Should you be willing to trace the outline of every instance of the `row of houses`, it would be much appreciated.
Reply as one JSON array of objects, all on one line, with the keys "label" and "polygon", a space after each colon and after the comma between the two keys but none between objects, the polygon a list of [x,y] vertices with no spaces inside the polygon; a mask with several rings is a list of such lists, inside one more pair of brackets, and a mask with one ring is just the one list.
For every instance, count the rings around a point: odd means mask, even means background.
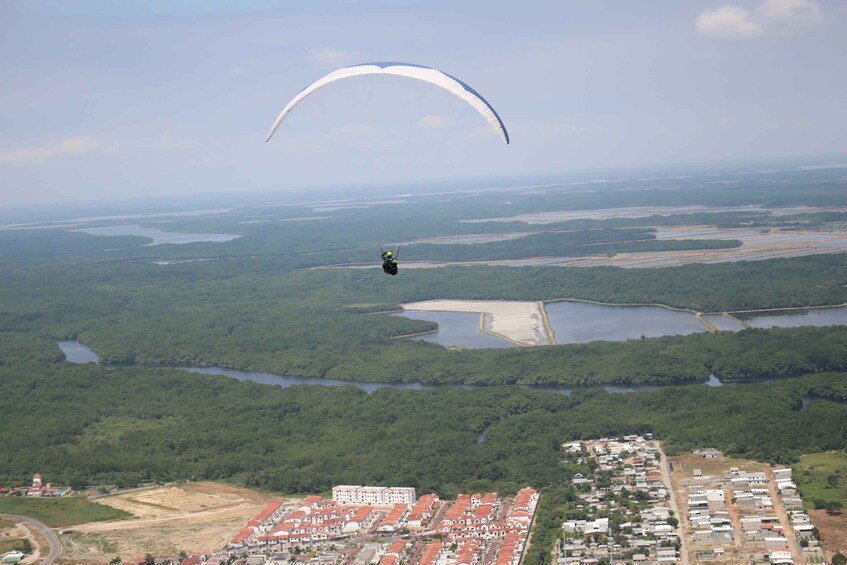
[{"label": "row of houses", "polygon": [[676,521],[668,504],[670,493],[663,481],[659,465],[662,455],[658,444],[650,434],[567,443],[562,445],[565,461],[583,466],[585,470],[575,473],[572,482],[579,492],[580,502],[569,506],[568,513],[574,516],[562,523],[562,538],[556,543],[558,565],[590,565],[605,560],[623,560],[644,563],[675,563],[678,559],[679,538]]},{"label": "row of houses", "polygon": [[[388,508],[365,504],[343,504],[334,499],[323,499],[317,496],[308,496],[302,502],[285,504],[280,500],[268,505],[230,540],[225,549],[231,552],[242,550],[251,553],[269,553],[295,547],[318,547],[330,541],[342,548],[347,541],[356,542],[366,539],[369,534],[399,533],[440,534],[439,545],[424,548],[417,561],[431,556],[438,565],[477,565],[487,551],[495,551],[500,565],[517,565],[540,495],[532,488],[524,488],[512,499],[500,499],[496,493],[461,494],[453,504],[444,504],[436,494],[425,494],[411,503],[397,503]],[[414,544],[395,543],[386,546],[370,545],[365,563],[377,562],[381,565],[402,565]],[[343,485],[341,498],[350,494]]]},{"label": "row of houses", "polygon": [[[704,476],[699,468],[693,471],[693,477],[688,483],[687,499],[690,534],[700,554],[720,557],[731,553],[736,557],[756,560],[765,559],[773,564],[791,564],[801,556],[792,554],[793,541],[789,537],[788,528],[792,529],[799,546],[816,546],[813,527],[808,516],[802,512],[802,499],[798,496],[790,468],[772,468],[773,485],[767,471],[749,471],[730,466],[716,477]],[[772,496],[773,490],[778,494],[789,515],[790,524],[780,523]],[[694,452],[706,458],[721,457],[719,452],[707,449]],[[738,524],[734,529],[729,510],[734,510],[738,515]],[[731,502],[734,508],[727,508]],[[718,454],[712,457],[712,451]]]}]

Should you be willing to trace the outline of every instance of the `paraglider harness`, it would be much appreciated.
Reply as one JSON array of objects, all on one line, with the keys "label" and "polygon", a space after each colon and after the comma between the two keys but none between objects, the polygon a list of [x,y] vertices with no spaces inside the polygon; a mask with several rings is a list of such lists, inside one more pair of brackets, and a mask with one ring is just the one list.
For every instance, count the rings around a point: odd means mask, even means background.
[{"label": "paraglider harness", "polygon": [[382,252],[381,256],[383,261],[382,268],[385,273],[393,276],[398,274],[398,261],[396,257],[399,256],[399,245],[395,254],[390,250],[383,250],[381,246],[380,247]]}]

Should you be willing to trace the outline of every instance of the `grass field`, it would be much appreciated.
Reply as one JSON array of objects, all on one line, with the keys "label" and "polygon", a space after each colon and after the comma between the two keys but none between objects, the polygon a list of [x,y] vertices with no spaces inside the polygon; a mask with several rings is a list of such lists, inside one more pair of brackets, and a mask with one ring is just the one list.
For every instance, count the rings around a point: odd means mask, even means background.
[{"label": "grass field", "polygon": [[39,499],[20,497],[0,497],[0,513],[22,515],[37,519],[52,527],[70,526],[92,522],[129,518],[133,515],[125,511],[91,502],[83,498],[75,497],[44,499]]},{"label": "grass field", "polygon": [[8,521],[9,520],[0,519],[0,530],[11,528],[15,526],[14,522]]},{"label": "grass field", "polygon": [[833,501],[841,502],[847,512],[847,454],[840,452],[826,452],[800,456],[801,460],[793,466],[793,477],[800,490],[806,508],[814,508],[814,500]]}]

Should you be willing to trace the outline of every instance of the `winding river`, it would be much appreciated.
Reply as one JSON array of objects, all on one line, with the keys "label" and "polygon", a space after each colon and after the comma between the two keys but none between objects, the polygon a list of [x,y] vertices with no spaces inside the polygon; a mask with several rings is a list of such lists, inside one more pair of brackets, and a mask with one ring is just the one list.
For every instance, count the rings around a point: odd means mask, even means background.
[{"label": "winding river", "polygon": [[[480,388],[469,385],[430,385],[418,383],[384,383],[362,382],[280,375],[265,372],[245,371],[214,367],[178,367],[161,367],[162,368],[182,370],[194,373],[224,376],[238,380],[274,385],[284,388],[304,384],[324,386],[354,386],[369,393],[382,388],[391,388],[407,390],[434,390],[448,387],[469,390]],[[65,355],[67,362],[80,364],[89,363],[99,363],[100,357],[88,347],[76,341],[58,341],[57,344]],[[663,386],[695,386],[697,385],[630,385],[626,386],[610,385],[579,388],[580,390],[601,389],[610,393],[629,393],[654,391]],[[577,389],[573,387],[553,386],[515,385],[524,388],[571,396]],[[708,387],[716,387],[736,385],[767,384],[774,381],[765,379],[750,383],[722,382],[711,374],[704,384]],[[810,393],[802,398],[801,411],[815,400],[827,400],[847,405],[847,401],[829,399]],[[478,434],[477,443],[485,442],[487,427]]]},{"label": "winding river", "polygon": [[[435,390],[447,387],[471,390],[485,387],[479,386],[454,384],[434,385],[418,383],[389,383],[365,382],[282,375],[264,372],[238,370],[216,367],[173,366],[160,368],[183,370],[194,373],[225,376],[233,379],[275,385],[284,388],[297,385],[307,384],[325,386],[354,386],[369,393],[382,388],[391,388],[409,390]],[[611,385],[579,388],[559,386],[517,385],[526,388],[571,396],[575,390],[600,389],[610,393],[631,393],[657,390],[659,385]],[[58,341],[57,344],[64,353],[67,361],[73,363],[99,363],[99,356],[88,347],[76,341]],[[724,386],[722,382],[712,375],[706,383],[706,386]]]}]

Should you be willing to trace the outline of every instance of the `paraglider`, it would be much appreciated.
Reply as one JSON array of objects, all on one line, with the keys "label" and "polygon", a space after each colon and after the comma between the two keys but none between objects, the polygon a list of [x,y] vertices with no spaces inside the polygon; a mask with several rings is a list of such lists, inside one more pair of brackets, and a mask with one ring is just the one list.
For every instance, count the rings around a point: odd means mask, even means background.
[{"label": "paraglider", "polygon": [[382,268],[385,273],[393,276],[398,274],[398,267],[399,245],[396,252],[396,254],[390,250],[383,250],[381,246],[380,247],[382,252],[381,256],[383,261]]},{"label": "paraglider", "polygon": [[423,81],[441,87],[466,102],[482,115],[505,143],[509,145],[509,135],[504,124],[495,110],[478,92],[461,80],[436,69],[420,65],[392,62],[376,62],[356,65],[335,70],[315,81],[302,90],[284,107],[271,128],[265,140],[269,141],[286,117],[301,101],[320,88],[337,81],[362,75],[383,74],[401,76]]}]

